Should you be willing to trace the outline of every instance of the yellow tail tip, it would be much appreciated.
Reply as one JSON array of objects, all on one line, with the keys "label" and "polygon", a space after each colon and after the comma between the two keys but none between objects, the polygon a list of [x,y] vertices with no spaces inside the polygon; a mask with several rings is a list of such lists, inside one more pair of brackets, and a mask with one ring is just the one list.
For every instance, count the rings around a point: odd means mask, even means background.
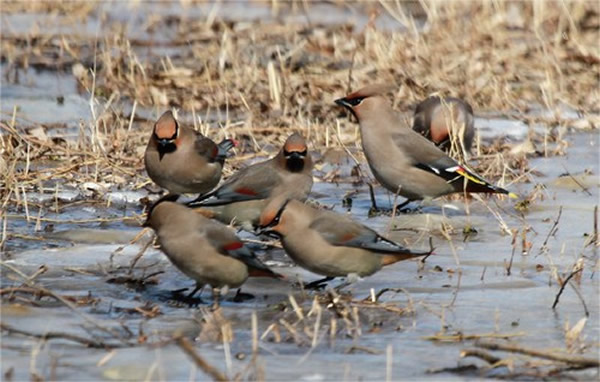
[{"label": "yellow tail tip", "polygon": [[509,198],[516,199],[520,198],[519,197],[518,195],[512,192],[509,192],[508,194]]}]

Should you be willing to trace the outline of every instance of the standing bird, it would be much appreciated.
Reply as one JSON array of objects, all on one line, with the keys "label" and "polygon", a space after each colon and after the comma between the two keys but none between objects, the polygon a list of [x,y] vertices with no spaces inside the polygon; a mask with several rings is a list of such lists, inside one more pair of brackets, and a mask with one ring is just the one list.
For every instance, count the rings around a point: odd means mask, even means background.
[{"label": "standing bird", "polygon": [[166,111],[155,124],[144,157],[146,170],[149,176],[155,183],[171,192],[176,194],[185,193],[205,193],[213,189],[219,183],[223,166],[229,150],[235,146],[232,140],[226,139],[217,145],[213,141],[194,130],[179,125],[171,111]]},{"label": "standing bird", "polygon": [[265,161],[244,168],[229,178],[216,190],[204,196],[199,200],[187,204],[191,207],[203,207],[199,212],[225,223],[236,222],[249,231],[257,224],[261,213],[267,202],[273,196],[283,196],[289,199],[306,200],[312,188],[313,183],[312,174],[313,163],[304,138],[297,132],[288,137],[282,148],[277,155]]},{"label": "standing bird", "polygon": [[468,168],[458,163],[421,135],[404,125],[384,95],[394,88],[387,85],[370,85],[334,102],[351,111],[359,122],[363,150],[375,178],[387,189],[408,199],[398,207],[400,208],[412,201],[427,198],[434,198],[456,192],[507,194],[511,197],[516,198],[515,194],[491,184]]},{"label": "standing bird", "polygon": [[260,261],[228,227],[218,222],[206,218],[181,204],[175,202],[178,196],[170,194],[158,200],[151,208],[145,225],[153,228],[157,235],[161,249],[178,269],[186,275],[196,281],[196,287],[188,297],[190,298],[207,284],[213,288],[214,303],[217,307],[221,288],[226,287],[235,288],[241,286],[249,276],[260,277],[282,278],[282,276],[272,271]]},{"label": "standing bird", "polygon": [[259,232],[273,235],[280,238],[286,253],[300,266],[310,271],[327,277],[314,283],[316,285],[335,277],[356,276],[362,277],[372,275],[383,267],[400,261],[430,254],[432,252],[413,252],[390,240],[383,237],[373,230],[345,216],[326,210],[318,210],[295,200],[286,200],[282,198],[275,198],[265,209],[260,217]]},{"label": "standing bird", "polygon": [[413,124],[413,130],[419,133],[434,143],[441,149],[446,152],[450,151],[454,142],[455,148],[466,152],[470,151],[473,142],[474,134],[474,119],[472,107],[466,102],[460,99],[452,97],[446,97],[432,96],[419,103],[415,110]]}]

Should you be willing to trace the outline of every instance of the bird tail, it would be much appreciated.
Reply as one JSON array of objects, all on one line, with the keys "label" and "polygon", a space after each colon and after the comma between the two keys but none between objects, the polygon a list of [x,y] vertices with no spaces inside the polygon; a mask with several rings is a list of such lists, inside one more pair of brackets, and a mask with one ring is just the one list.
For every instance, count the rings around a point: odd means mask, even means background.
[{"label": "bird tail", "polygon": [[210,198],[216,194],[218,190],[218,188],[214,190],[204,194],[199,195],[198,197],[192,200],[185,203],[186,206],[191,208],[204,207],[212,205],[206,200]]},{"label": "bird tail", "polygon": [[392,253],[388,253],[381,255],[383,257],[382,261],[382,265],[385,266],[393,264],[400,261],[407,260],[424,256],[432,255],[432,251],[424,252],[412,252],[408,251],[406,252]]},{"label": "bird tail", "polygon": [[234,140],[228,139],[224,139],[224,140],[220,142],[217,146],[218,146],[218,157],[223,158],[227,158],[233,156],[233,153],[229,152],[232,148],[236,146],[236,142]]},{"label": "bird tail", "polygon": [[496,186],[490,183],[472,171],[467,168],[463,166],[457,166],[459,167],[454,171],[468,181],[465,190],[466,192],[481,193],[494,193],[505,194],[512,198],[518,198],[518,195],[507,190],[501,187]]}]

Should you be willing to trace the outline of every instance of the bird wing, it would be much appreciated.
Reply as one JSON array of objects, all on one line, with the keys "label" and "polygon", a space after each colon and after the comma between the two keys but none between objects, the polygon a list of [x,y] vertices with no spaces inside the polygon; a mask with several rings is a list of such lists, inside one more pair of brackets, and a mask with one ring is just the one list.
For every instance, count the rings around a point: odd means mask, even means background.
[{"label": "bird wing", "polygon": [[383,237],[373,230],[346,217],[341,215],[334,215],[325,214],[311,222],[310,228],[318,232],[326,241],[332,245],[359,248],[369,250],[380,253],[412,253],[411,251],[396,243]]},{"label": "bird wing", "polygon": [[[281,184],[282,180],[281,176],[265,161],[242,169],[238,172],[229,178],[216,190],[206,195],[206,199],[197,205],[210,206],[222,205],[237,202],[250,200],[265,199],[270,196],[274,188]],[[207,199],[211,196],[215,198]]]},{"label": "bird wing", "polygon": [[219,154],[219,146],[213,141],[194,130],[195,135],[194,148],[197,153],[206,158],[209,162],[213,162],[220,159]]},{"label": "bird wing", "polygon": [[468,192],[487,192],[507,194],[512,197],[516,197],[516,195],[500,187],[494,186],[465,165],[461,165],[438,148],[431,142],[419,134],[411,130],[406,129],[400,133],[396,133],[393,137],[394,141],[403,151],[412,165],[412,166],[436,175],[444,179],[458,190],[464,189]]},{"label": "bird wing", "polygon": [[264,264],[257,257],[230,229],[218,223],[211,221],[205,232],[206,238],[215,248],[220,254],[234,258],[244,263],[249,267],[275,277],[279,277],[279,275],[272,271]]},{"label": "bird wing", "polygon": [[230,139],[225,139],[218,144],[209,138],[194,130],[190,130],[194,133],[194,147],[196,152],[201,155],[207,158],[207,160],[211,162],[218,161],[224,161],[228,157],[232,155],[228,152],[235,146],[235,142]]}]

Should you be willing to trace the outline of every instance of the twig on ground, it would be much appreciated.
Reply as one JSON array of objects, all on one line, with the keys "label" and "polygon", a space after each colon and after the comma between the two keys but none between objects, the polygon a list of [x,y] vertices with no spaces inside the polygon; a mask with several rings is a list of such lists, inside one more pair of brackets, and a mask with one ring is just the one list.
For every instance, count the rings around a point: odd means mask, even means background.
[{"label": "twig on ground", "polygon": [[24,281],[29,287],[38,289],[42,293],[52,297],[56,299],[65,305],[71,310],[82,318],[86,321],[91,324],[98,329],[106,333],[110,334],[114,336],[122,342],[127,345],[134,346],[123,339],[119,334],[119,333],[109,328],[104,327],[95,320],[94,319],[78,310],[76,306],[65,298],[45,288],[37,286],[31,281],[30,281],[28,276],[21,271],[10,264],[0,260],[0,265],[5,267],[9,269],[24,279]]},{"label": "twig on ground", "polygon": [[467,340],[475,340],[483,338],[499,338],[506,339],[510,338],[515,337],[525,336],[525,332],[518,332],[516,333],[495,333],[473,334],[469,334],[459,333],[450,335],[438,334],[436,335],[423,337],[423,339],[428,340],[438,341],[445,342],[459,342]]},{"label": "twig on ground", "polygon": [[592,193],[573,176],[567,169],[563,164],[563,168],[564,168],[566,172],[563,176],[565,175],[569,177],[585,192],[588,196],[592,196]]},{"label": "twig on ground", "polygon": [[516,241],[518,233],[518,229],[513,229],[512,240],[511,244],[512,246],[512,251],[509,263],[506,269],[507,271],[507,276],[511,276],[511,270],[516,249]]},{"label": "twig on ground", "polygon": [[471,357],[476,357],[481,359],[493,365],[501,361],[501,358],[499,358],[495,356],[488,352],[484,351],[480,349],[463,349],[460,354],[461,359],[462,358]]},{"label": "twig on ground", "polygon": [[556,231],[561,217],[562,211],[562,206],[559,207],[559,212],[556,219],[555,219],[552,227],[540,248],[540,253],[541,253],[547,250],[547,244],[549,239]]},{"label": "twig on ground", "polygon": [[45,340],[56,339],[63,339],[79,343],[88,347],[95,348],[102,348],[109,349],[130,346],[122,343],[117,344],[113,343],[105,343],[105,342],[83,337],[69,333],[52,331],[40,334],[41,333],[35,333],[14,327],[0,321],[0,329],[7,332],[26,336]]},{"label": "twig on ground", "polygon": [[197,353],[192,344],[186,337],[180,337],[176,339],[177,345],[185,352],[200,369],[210,376],[216,381],[228,381],[229,379],[221,372],[211,365],[203,358]]},{"label": "twig on ground", "polygon": [[559,291],[556,296],[554,302],[551,309],[555,309],[564,290],[566,286],[569,282],[575,275],[583,270],[582,268],[578,268],[572,272],[567,277],[561,284]]},{"label": "twig on ground", "polygon": [[600,367],[600,360],[576,355],[558,353],[523,347],[515,344],[508,344],[485,342],[475,342],[475,346],[491,350],[495,350],[523,354],[555,361],[564,362],[573,365],[584,367]]}]

